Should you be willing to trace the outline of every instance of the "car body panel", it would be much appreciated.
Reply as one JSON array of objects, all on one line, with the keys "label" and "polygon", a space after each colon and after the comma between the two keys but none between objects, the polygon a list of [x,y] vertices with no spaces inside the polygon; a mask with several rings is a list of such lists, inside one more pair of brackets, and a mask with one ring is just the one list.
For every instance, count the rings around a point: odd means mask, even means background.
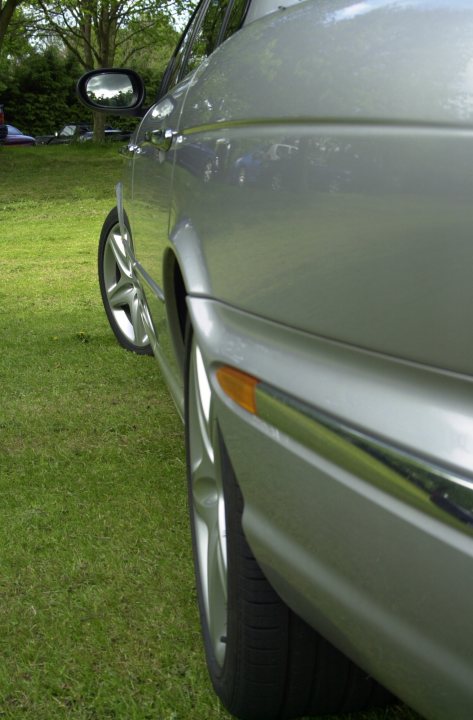
[{"label": "car body panel", "polygon": [[[355,4],[340,0],[307,1],[286,9],[282,4],[278,11],[250,24],[231,38],[200,66],[192,83],[183,121],[184,126],[240,121],[246,123],[265,120],[335,120],[346,123],[364,122],[469,125],[472,117],[470,45],[473,25],[471,4],[466,0],[370,0]],[[200,96],[206,99],[206,104],[197,104]],[[221,91],[231,86],[231,93]]]},{"label": "car body panel", "polygon": [[160,99],[147,113],[130,142],[134,158],[126,172],[125,208],[129,215],[132,227],[133,249],[137,271],[144,283],[144,291],[153,327],[150,336],[153,350],[159,361],[181,417],[184,411],[182,369],[177,361],[170,332],[164,294],[164,257],[169,244],[169,224],[174,158],[174,154],[165,152],[159,148],[160,133],[168,127],[177,126],[188,84],[184,82],[174,88],[173,92]]},{"label": "car body panel", "polygon": [[[441,720],[448,716],[468,720],[473,706],[473,687],[471,683],[471,625],[468,601],[473,590],[471,568],[473,545],[470,527],[447,523],[369,482],[290,438],[286,433],[237,407],[220,389],[214,371],[223,364],[252,370],[257,377],[356,427],[356,418],[369,423],[369,433],[397,446],[417,444],[416,453],[428,451],[428,462],[451,465],[462,443],[458,435],[458,417],[470,424],[473,400],[468,380],[332,343],[242,312],[212,300],[193,297],[188,304],[219,406],[219,420],[245,499],[244,530],[259,563],[284,600],[339,648],[427,717]],[[443,437],[443,452],[432,454],[433,442]],[[445,441],[451,439],[450,455],[446,452]],[[434,438],[428,436],[428,429],[439,431]]]},{"label": "car body panel", "polygon": [[[301,155],[285,162],[275,162],[255,178],[247,170],[245,186],[220,178],[204,193],[199,190],[199,180],[176,167],[176,206],[186,208],[201,243],[206,275],[213,282],[204,293],[249,311],[321,335],[365,348],[464,373],[472,372],[473,336],[464,330],[472,320],[473,292],[470,269],[473,177],[471,173],[473,133],[445,131],[378,131],[359,130],[342,133],[332,126],[323,128],[286,126],[277,136],[274,130],[228,130],[227,143],[237,155],[244,146],[260,147],[265,137],[268,146],[291,136]],[[218,133],[202,135],[202,144],[209,146],[224,133],[220,127]],[[229,155],[229,174],[243,171],[238,167]],[[329,144],[341,150],[331,162]],[[348,155],[345,167],[338,158],[343,154]],[[233,268],[231,272],[223,272],[223,265]],[[297,227],[297,242],[291,241]]]},{"label": "car body panel", "polygon": [[[471,141],[467,80],[469,56],[460,50],[472,39],[473,13],[464,3],[364,3],[368,10],[350,19],[347,4],[306,3],[257,21],[223,45],[191,79],[175,147],[170,236],[188,289],[192,323],[211,371],[223,363],[239,368],[375,437],[458,473],[470,484],[473,476],[472,418],[472,336],[467,331],[473,300],[470,277],[472,205]],[[245,499],[244,529],[255,556],[284,600],[355,661],[426,716],[470,718],[473,705],[469,610],[473,540],[462,530],[350,472],[240,410],[220,392],[213,376],[223,434]],[[190,142],[208,156],[213,150],[215,172],[207,183],[178,159]],[[283,159],[273,150],[280,145],[296,148]],[[242,158],[251,172],[241,183]],[[386,82],[386,66],[396,82]]]},{"label": "car body panel", "polygon": [[[201,244],[208,277],[213,278],[207,294],[244,309],[305,330],[370,349],[462,372],[472,371],[473,337],[462,330],[468,324],[473,300],[468,261],[472,220],[471,130],[469,126],[467,83],[469,57],[461,50],[473,35],[473,13],[462,3],[416,2],[366,3],[366,11],[349,19],[339,3],[307,3],[258,21],[228,41],[194,77],[180,123],[181,143],[175,147],[178,158],[190,142],[209,154],[217,144],[228,149],[213,183],[203,193],[200,182],[177,161],[175,187],[175,222],[181,221],[181,212],[190,215]],[[238,165],[246,155],[281,144],[301,149],[285,161],[267,162],[271,167],[238,188],[234,187]],[[267,67],[253,55],[266,52],[269,57]],[[457,230],[453,239],[448,231],[453,221]],[[233,272],[222,272],[222,262],[227,262]],[[297,243],[289,241],[297,226]],[[394,82],[386,81],[386,66]],[[232,93],[223,94],[224,85],[232,88]],[[299,67],[301,76],[288,77]]]}]

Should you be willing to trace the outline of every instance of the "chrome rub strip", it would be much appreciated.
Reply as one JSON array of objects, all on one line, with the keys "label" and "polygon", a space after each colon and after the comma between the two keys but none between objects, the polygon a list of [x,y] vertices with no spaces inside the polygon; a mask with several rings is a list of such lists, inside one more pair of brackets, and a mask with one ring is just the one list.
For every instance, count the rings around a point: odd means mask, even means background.
[{"label": "chrome rub strip", "polygon": [[262,419],[327,460],[380,489],[460,531],[473,535],[473,479],[465,477],[367,434],[268,385],[261,383],[256,388],[257,415]]}]

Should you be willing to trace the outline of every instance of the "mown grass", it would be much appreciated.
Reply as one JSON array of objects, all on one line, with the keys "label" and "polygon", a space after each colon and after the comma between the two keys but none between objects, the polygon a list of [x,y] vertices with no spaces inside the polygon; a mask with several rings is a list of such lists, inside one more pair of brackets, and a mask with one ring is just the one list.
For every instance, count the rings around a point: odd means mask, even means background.
[{"label": "mown grass", "polygon": [[[102,221],[114,203],[113,189],[122,171],[116,148],[57,147],[0,149],[0,251],[1,255],[0,368],[0,718],[45,720],[106,718],[175,720],[229,718],[212,693],[205,669],[198,625],[187,518],[182,428],[154,360],[124,352],[115,342],[102,310],[96,278],[96,244]],[[415,715],[399,708],[367,716],[373,720],[407,720]]]}]

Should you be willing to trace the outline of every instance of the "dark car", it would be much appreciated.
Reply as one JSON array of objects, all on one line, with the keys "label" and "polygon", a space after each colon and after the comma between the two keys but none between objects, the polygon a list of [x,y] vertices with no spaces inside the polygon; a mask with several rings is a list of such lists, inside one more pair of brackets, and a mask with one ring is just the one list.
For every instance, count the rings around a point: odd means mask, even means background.
[{"label": "dark car", "polygon": [[38,142],[41,144],[58,144],[69,143],[79,139],[81,135],[92,129],[89,123],[71,123],[64,126],[53,134],[38,137]]},{"label": "dark car", "polygon": [[[81,123],[71,123],[62,127],[61,130],[52,135],[41,136],[38,140],[40,144],[68,144],[72,142],[92,140],[93,136],[93,128],[91,124],[79,122]],[[130,136],[130,132],[105,126],[105,138],[112,140],[120,140],[124,141],[128,140]]]},{"label": "dark car", "polygon": [[[131,135],[131,132],[113,128],[107,126],[104,131],[105,139],[107,141],[128,141]],[[92,130],[89,130],[81,135],[79,138],[79,142],[85,142],[93,140],[94,134]]]},{"label": "dark car", "polygon": [[0,142],[6,138],[8,131],[8,129],[5,123],[3,105],[0,105]]},{"label": "dark car", "polygon": [[20,130],[15,127],[11,125],[6,125],[7,133],[5,137],[2,141],[3,144],[8,146],[15,145],[36,145],[37,143],[35,138],[31,136],[23,134]]}]

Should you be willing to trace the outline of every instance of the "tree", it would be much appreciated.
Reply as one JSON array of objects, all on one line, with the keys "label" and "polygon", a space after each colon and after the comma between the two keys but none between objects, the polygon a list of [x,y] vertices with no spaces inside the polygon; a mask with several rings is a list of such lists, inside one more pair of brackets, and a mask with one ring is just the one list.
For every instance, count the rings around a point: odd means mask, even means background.
[{"label": "tree", "polygon": [[0,0],[0,52],[2,51],[2,47],[6,36],[8,27],[12,19],[16,9],[20,4],[23,0]]},{"label": "tree", "polygon": [[[164,33],[175,34],[171,17],[190,10],[196,3],[192,0],[83,0],[79,2],[72,0],[37,0],[35,14],[36,33],[40,36],[46,37],[52,33],[58,37],[67,49],[75,55],[84,70],[89,70],[99,67],[113,67],[117,59],[123,64],[127,64],[133,56],[156,42],[156,37]],[[94,112],[94,134],[97,140],[102,140],[105,116]]]},{"label": "tree", "polygon": [[51,45],[43,51],[31,49],[23,59],[17,59],[0,65],[0,73],[3,69],[0,85],[2,102],[5,106],[7,122],[16,125],[29,135],[45,135],[57,130],[67,122],[90,120],[89,114],[79,103],[75,95],[75,81],[81,70],[76,58],[69,53],[66,53]]},{"label": "tree", "polygon": [[2,41],[0,49],[0,104],[5,102],[3,95],[4,90],[10,87],[10,78],[17,64],[29,56],[33,50],[28,40],[28,34],[24,14],[21,7],[17,8],[5,34]]}]

